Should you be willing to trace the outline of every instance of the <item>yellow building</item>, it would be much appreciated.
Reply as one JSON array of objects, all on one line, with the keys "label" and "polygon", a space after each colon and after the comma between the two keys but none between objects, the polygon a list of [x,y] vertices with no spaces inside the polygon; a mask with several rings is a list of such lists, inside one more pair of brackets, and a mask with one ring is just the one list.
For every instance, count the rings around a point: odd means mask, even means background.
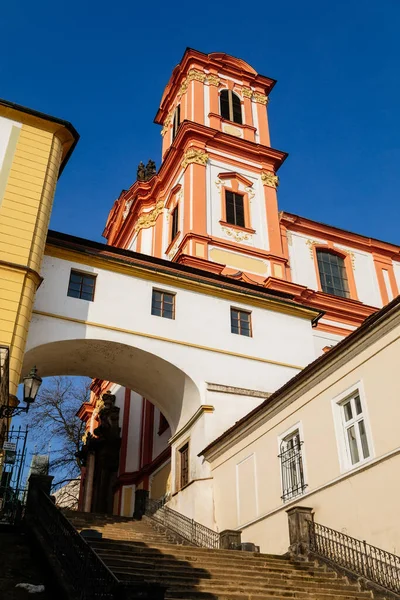
[{"label": "yellow building", "polygon": [[[22,362],[35,293],[41,282],[40,270],[57,180],[72,153],[79,138],[78,133],[70,123],[54,117],[0,99],[0,346],[10,348],[9,373],[9,393],[15,395],[21,375]],[[7,394],[3,393],[0,404],[7,401]]]}]

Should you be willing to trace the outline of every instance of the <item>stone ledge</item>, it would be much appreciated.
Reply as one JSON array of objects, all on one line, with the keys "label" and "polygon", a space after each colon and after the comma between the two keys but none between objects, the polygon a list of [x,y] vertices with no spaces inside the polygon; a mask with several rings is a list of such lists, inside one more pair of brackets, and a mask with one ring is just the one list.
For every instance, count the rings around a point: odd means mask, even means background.
[{"label": "stone ledge", "polygon": [[263,391],[224,385],[212,383],[207,383],[207,391],[224,393],[229,394],[233,394],[254,397],[266,399],[271,395],[271,393]]}]

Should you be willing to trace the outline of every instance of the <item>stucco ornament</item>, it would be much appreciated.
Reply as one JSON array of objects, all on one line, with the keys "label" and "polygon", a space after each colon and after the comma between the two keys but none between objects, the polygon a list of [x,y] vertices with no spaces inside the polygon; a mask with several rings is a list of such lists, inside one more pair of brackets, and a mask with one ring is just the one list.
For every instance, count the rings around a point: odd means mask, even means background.
[{"label": "stucco ornament", "polygon": [[206,82],[210,85],[217,86],[217,88],[220,84],[221,80],[217,75],[213,74],[208,74],[206,78]]},{"label": "stucco ornament", "polygon": [[188,71],[187,80],[190,81],[194,80],[198,81],[203,82],[206,80],[206,74],[202,71],[193,68]]},{"label": "stucco ornament", "polygon": [[181,85],[177,95],[178,99],[179,98],[187,91],[188,87],[188,82],[187,78],[184,78]]},{"label": "stucco ornament", "polygon": [[261,175],[261,179],[264,186],[266,186],[276,188],[279,186],[279,177],[272,172],[263,172]]},{"label": "stucco ornament", "polygon": [[255,197],[255,192],[252,186],[248,186],[244,188],[246,193],[247,193],[250,201]]},{"label": "stucco ornament", "polygon": [[170,111],[167,116],[164,122],[163,128],[161,132],[162,137],[163,136],[167,133],[168,129],[173,117],[173,111]]},{"label": "stucco ornament", "polygon": [[164,208],[164,200],[159,200],[156,204],[155,208],[149,212],[141,215],[137,221],[135,225],[135,229],[137,232],[145,228],[149,228],[154,226],[158,217]]},{"label": "stucco ornament", "polygon": [[228,236],[233,238],[234,240],[238,242],[247,241],[251,239],[251,234],[241,231],[226,227],[222,227],[223,232]]},{"label": "stucco ornament", "polygon": [[180,243],[180,239],[178,239],[173,245],[167,255],[170,261],[174,257],[179,247]]},{"label": "stucco ornament", "polygon": [[269,101],[269,97],[264,94],[257,92],[253,92],[252,98],[254,102],[259,103],[265,105],[267,105]]},{"label": "stucco ornament", "polygon": [[199,164],[205,166],[208,160],[209,155],[201,150],[195,149],[189,149],[184,153],[183,160],[181,165],[184,170],[190,163]]},{"label": "stucco ornament", "polygon": [[251,88],[247,87],[242,87],[242,93],[243,97],[249,98],[251,99],[253,95],[253,92]]},{"label": "stucco ornament", "polygon": [[324,242],[322,242],[315,240],[308,239],[307,238],[306,243],[309,248],[310,256],[313,260],[314,258],[313,248],[315,245],[319,245]]},{"label": "stucco ornament", "polygon": [[129,213],[129,211],[131,207],[133,200],[133,198],[130,198],[132,199],[126,201],[124,210],[123,215],[123,220],[125,220]]}]

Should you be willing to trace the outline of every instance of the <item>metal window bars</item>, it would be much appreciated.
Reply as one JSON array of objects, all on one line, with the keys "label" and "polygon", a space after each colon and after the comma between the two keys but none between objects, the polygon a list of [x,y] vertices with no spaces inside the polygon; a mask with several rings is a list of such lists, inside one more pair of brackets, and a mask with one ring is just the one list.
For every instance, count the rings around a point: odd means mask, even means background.
[{"label": "metal window bars", "polygon": [[302,493],[307,486],[304,479],[304,474],[302,454],[301,448],[303,443],[299,439],[297,436],[290,439],[290,445],[284,440],[281,444],[281,452],[278,457],[279,457],[281,462],[282,484],[283,493],[281,497],[283,501],[289,500]]},{"label": "metal window bars", "polygon": [[165,505],[165,499],[157,500],[148,499],[146,506],[146,515],[166,528],[177,534],[187,542],[195,546],[207,548],[220,549],[220,534],[217,532],[181,514]]},{"label": "metal window bars", "polygon": [[391,592],[400,594],[400,557],[389,552],[352,537],[346,534],[329,528],[313,521],[308,521],[310,552],[334,564],[343,568],[356,575],[361,576],[373,583]]}]

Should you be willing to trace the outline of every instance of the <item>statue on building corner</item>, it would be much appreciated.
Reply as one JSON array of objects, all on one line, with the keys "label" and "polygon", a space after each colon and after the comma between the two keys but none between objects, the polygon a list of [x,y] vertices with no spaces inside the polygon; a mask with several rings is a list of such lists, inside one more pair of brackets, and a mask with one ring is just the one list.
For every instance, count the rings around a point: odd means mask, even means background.
[{"label": "statue on building corner", "polygon": [[156,165],[154,161],[149,159],[145,169],[146,181],[150,180],[156,173]]},{"label": "statue on building corner", "polygon": [[140,162],[137,169],[137,180],[140,181],[146,181],[146,168],[143,162],[141,160]]}]

